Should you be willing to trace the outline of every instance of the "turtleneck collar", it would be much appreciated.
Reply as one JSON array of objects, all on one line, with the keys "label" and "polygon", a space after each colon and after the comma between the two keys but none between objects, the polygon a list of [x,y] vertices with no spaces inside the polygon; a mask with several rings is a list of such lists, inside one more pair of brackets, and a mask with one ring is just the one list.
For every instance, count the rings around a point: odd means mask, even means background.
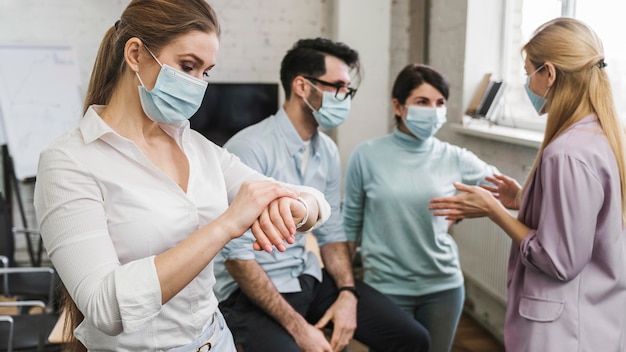
[{"label": "turtleneck collar", "polygon": [[432,147],[435,138],[431,137],[425,140],[418,139],[412,135],[407,134],[399,130],[396,125],[393,131],[393,140],[401,147],[409,151],[418,152],[423,152],[428,150]]}]

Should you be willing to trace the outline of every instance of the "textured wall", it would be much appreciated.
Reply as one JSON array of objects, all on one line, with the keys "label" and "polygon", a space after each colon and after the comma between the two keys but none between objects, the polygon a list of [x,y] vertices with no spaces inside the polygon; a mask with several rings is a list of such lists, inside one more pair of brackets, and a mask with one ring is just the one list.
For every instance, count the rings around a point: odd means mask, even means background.
[{"label": "textured wall", "polygon": [[109,0],[105,1],[95,0],[51,0],[47,1],[33,0],[1,0],[0,5],[0,44],[69,45],[74,48],[77,58],[82,79],[82,91],[84,95],[97,50],[104,33],[111,27],[118,18],[123,8],[128,4],[129,0]]},{"label": "textured wall", "polygon": [[302,38],[323,36],[328,38],[329,34],[331,1],[322,0],[306,0],[300,1],[278,0],[250,1],[242,0],[216,0],[211,2],[217,12],[222,24],[222,35],[218,63],[210,77],[216,81],[263,82],[278,82],[278,76],[280,63],[285,53],[298,39]]}]

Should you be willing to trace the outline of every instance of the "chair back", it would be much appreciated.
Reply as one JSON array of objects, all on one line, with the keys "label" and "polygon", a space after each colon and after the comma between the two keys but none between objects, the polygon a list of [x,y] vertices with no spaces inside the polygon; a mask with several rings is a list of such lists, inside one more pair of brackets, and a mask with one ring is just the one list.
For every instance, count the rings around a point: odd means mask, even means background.
[{"label": "chair back", "polygon": [[17,266],[15,260],[15,240],[13,231],[13,227],[8,206],[6,201],[4,195],[0,193],[0,255],[8,258],[9,262],[9,267]]}]

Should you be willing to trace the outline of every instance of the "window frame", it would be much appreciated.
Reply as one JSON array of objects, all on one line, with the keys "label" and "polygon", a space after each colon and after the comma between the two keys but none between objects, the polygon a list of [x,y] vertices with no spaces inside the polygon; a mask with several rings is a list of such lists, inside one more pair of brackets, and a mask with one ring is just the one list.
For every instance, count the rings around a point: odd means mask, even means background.
[{"label": "window frame", "polygon": [[[501,58],[502,58],[500,70],[503,74],[503,78],[506,83],[506,90],[498,103],[498,112],[496,115],[494,123],[497,125],[507,127],[533,131],[544,132],[546,123],[546,114],[540,116],[533,112],[529,104],[522,104],[518,101],[515,103],[506,102],[509,98],[516,98],[510,94],[520,94],[520,88],[523,89],[523,86],[513,86],[506,81],[510,82],[512,67],[519,67],[519,63],[515,62],[512,55],[519,55],[519,47],[523,44],[524,38],[515,43],[512,39],[514,27],[523,23],[523,4],[524,0],[505,1],[505,13],[502,24],[503,26],[503,38]],[[561,7],[560,16],[569,17],[575,17],[576,0],[555,0],[561,2]],[[514,114],[507,113],[507,109],[514,109],[512,108],[528,110],[530,116],[526,117],[513,116]],[[511,89],[517,89],[517,92],[511,92]],[[517,85],[520,82],[512,82]]]}]

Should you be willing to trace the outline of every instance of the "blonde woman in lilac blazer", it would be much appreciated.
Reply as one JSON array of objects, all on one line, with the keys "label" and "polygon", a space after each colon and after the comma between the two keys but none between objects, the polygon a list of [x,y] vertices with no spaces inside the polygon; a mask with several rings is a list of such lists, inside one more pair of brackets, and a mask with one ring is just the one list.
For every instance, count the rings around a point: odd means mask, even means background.
[{"label": "blonde woman in lilac blazer", "polygon": [[[458,184],[461,195],[431,200],[431,208],[438,215],[453,219],[487,216],[504,230],[513,240],[508,269],[508,302],[505,323],[505,345],[507,351],[587,351],[619,352],[626,351],[626,234],[624,230],[625,206],[625,162],[623,128],[615,112],[601,42],[592,29],[576,19],[557,18],[541,26],[522,50],[526,57],[525,68],[528,75],[527,92],[537,111],[548,113],[545,137],[532,171],[523,189],[512,179],[499,175],[490,178],[497,186],[480,188]],[[516,219],[505,208],[520,210]]]}]

